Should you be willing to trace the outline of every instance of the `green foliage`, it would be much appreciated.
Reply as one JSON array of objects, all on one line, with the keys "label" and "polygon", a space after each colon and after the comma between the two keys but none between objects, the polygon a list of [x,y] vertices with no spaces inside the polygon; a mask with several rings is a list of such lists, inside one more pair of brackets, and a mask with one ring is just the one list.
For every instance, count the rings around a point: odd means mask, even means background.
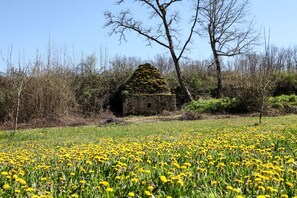
[{"label": "green foliage", "polygon": [[278,79],[276,83],[273,95],[275,96],[286,95],[297,94],[297,74],[293,73],[283,73],[281,74],[277,75]]},{"label": "green foliage", "polygon": [[290,95],[282,95],[274,97],[270,97],[269,100],[270,105],[274,108],[278,109],[282,109],[286,108],[287,109],[295,107],[297,107],[297,96],[294,94]]},{"label": "green foliage", "polygon": [[188,111],[195,111],[199,113],[225,113],[229,112],[233,110],[237,103],[237,100],[235,99],[226,98],[222,99],[205,99],[207,100],[201,99],[197,101],[194,100],[190,102],[190,104],[185,107],[185,110]]},{"label": "green foliage", "polygon": [[169,92],[169,88],[167,86],[166,82],[161,75],[161,74],[156,68],[151,65],[147,63],[148,64],[140,65],[138,68],[133,74],[126,84],[121,87],[121,90],[124,91],[128,92],[130,94],[148,94],[163,93],[167,93]]},{"label": "green foliage", "polygon": [[107,105],[109,97],[110,90],[108,84],[109,84],[108,79],[108,77],[103,77],[103,75],[99,75],[99,74],[94,73],[92,74],[80,76],[77,76],[74,82],[75,92],[75,97],[81,111],[83,115],[89,115],[100,112]]}]

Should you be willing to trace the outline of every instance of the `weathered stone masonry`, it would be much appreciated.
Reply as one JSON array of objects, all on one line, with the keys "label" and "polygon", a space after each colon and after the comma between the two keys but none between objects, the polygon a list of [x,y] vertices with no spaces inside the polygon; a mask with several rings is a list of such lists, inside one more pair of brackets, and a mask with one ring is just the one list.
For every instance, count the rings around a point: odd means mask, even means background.
[{"label": "weathered stone masonry", "polygon": [[152,115],[160,113],[163,111],[175,111],[176,102],[176,98],[175,95],[169,94],[154,94],[146,95],[142,94],[144,95],[130,95],[126,97],[123,101],[123,114],[126,115],[132,115],[130,114],[137,115]]},{"label": "weathered stone masonry", "polygon": [[175,111],[176,101],[175,95],[171,94],[166,82],[163,78],[161,74],[158,69],[147,63],[139,66],[128,81],[124,85],[120,87],[121,94],[122,110],[122,115],[149,115],[158,114],[164,111]]}]

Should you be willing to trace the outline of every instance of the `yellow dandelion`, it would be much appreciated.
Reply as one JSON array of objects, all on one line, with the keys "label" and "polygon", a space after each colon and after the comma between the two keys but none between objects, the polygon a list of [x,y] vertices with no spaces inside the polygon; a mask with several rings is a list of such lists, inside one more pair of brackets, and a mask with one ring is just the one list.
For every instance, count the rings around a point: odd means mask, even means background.
[{"label": "yellow dandelion", "polygon": [[16,181],[24,185],[26,184],[26,181],[25,180],[21,178],[17,178]]},{"label": "yellow dandelion", "polygon": [[133,192],[129,192],[128,195],[130,197],[134,197],[135,195],[135,193]]},{"label": "yellow dandelion", "polygon": [[8,184],[4,184],[3,187],[4,190],[8,190],[10,187],[10,185]]},{"label": "yellow dandelion", "polygon": [[87,182],[85,180],[81,180],[79,181],[81,184],[85,184]]},{"label": "yellow dandelion", "polygon": [[4,171],[2,172],[1,173],[2,176],[7,176],[8,174],[8,172]]},{"label": "yellow dandelion", "polygon": [[160,180],[164,183],[168,182],[167,181],[167,180],[166,176],[160,176]]},{"label": "yellow dandelion", "polygon": [[294,184],[290,182],[286,182],[287,185],[292,188],[293,186],[294,188]]},{"label": "yellow dandelion", "polygon": [[131,182],[134,183],[138,182],[138,179],[137,178],[133,178],[132,177]]},{"label": "yellow dandelion", "polygon": [[266,189],[271,192],[277,192],[277,189],[274,188],[270,186],[269,185]]},{"label": "yellow dandelion", "polygon": [[145,191],[145,195],[150,196],[152,196],[152,193],[149,191]]},{"label": "yellow dandelion", "polygon": [[258,190],[265,191],[265,187],[262,186],[258,186]]},{"label": "yellow dandelion", "polygon": [[77,194],[72,194],[71,197],[74,198],[78,198],[80,196]]},{"label": "yellow dandelion", "polygon": [[218,183],[218,181],[211,181],[211,185],[217,185]]},{"label": "yellow dandelion", "polygon": [[106,187],[106,192],[109,192],[107,193],[112,192],[113,192],[113,188],[108,187],[107,189]]},{"label": "yellow dandelion", "polygon": [[105,181],[102,181],[98,183],[102,185],[105,186],[109,186],[109,182]]},{"label": "yellow dandelion", "polygon": [[26,192],[35,192],[35,189],[33,188],[28,188],[27,187]]}]

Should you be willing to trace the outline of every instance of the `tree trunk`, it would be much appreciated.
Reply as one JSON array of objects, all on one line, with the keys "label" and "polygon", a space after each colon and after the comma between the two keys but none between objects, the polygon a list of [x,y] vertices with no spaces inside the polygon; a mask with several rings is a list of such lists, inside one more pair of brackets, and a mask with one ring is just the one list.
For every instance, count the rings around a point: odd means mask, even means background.
[{"label": "tree trunk", "polygon": [[14,125],[13,134],[15,134],[18,128],[18,120],[19,116],[20,104],[21,94],[23,87],[23,78],[20,84],[20,87],[18,89],[17,96],[17,100],[16,113],[14,121]]},{"label": "tree trunk", "polygon": [[222,96],[222,85],[221,68],[221,64],[219,58],[219,56],[216,50],[214,41],[211,40],[212,52],[213,52],[215,67],[216,67],[217,81],[217,91],[216,96],[217,98],[221,98]]},{"label": "tree trunk", "polygon": [[219,58],[215,52],[215,62],[217,74],[217,96],[215,97],[220,98],[222,97],[222,84],[221,69],[221,65],[219,59]]},{"label": "tree trunk", "polygon": [[265,94],[264,90],[261,90],[261,95],[260,108],[259,121],[259,125],[263,124],[262,123],[262,119],[264,111],[265,99]]},{"label": "tree trunk", "polygon": [[190,92],[184,82],[184,80],[181,74],[181,71],[179,62],[175,54],[174,50],[170,50],[171,54],[175,67],[178,80],[179,84],[181,87],[181,88],[185,95],[185,102],[191,102],[189,101],[193,100],[192,96]]}]

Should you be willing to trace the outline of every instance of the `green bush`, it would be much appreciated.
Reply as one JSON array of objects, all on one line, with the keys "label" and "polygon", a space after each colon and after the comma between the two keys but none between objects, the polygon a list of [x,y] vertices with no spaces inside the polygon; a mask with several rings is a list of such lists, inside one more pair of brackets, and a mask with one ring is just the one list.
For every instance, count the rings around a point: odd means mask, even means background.
[{"label": "green bush", "polygon": [[293,73],[294,74],[288,73],[282,73],[284,74],[279,74],[278,79],[276,83],[273,95],[276,96],[286,95],[297,94],[297,75]]},{"label": "green bush", "polygon": [[233,112],[234,109],[237,105],[237,100],[235,99],[226,98],[224,99],[211,99],[203,100],[201,99],[197,101],[194,100],[189,103],[185,108],[186,111],[195,111],[199,113],[228,113]]},{"label": "green bush", "polygon": [[290,95],[282,95],[274,97],[270,97],[269,100],[269,104],[272,108],[281,109],[287,108],[297,107],[297,96],[294,94]]}]

